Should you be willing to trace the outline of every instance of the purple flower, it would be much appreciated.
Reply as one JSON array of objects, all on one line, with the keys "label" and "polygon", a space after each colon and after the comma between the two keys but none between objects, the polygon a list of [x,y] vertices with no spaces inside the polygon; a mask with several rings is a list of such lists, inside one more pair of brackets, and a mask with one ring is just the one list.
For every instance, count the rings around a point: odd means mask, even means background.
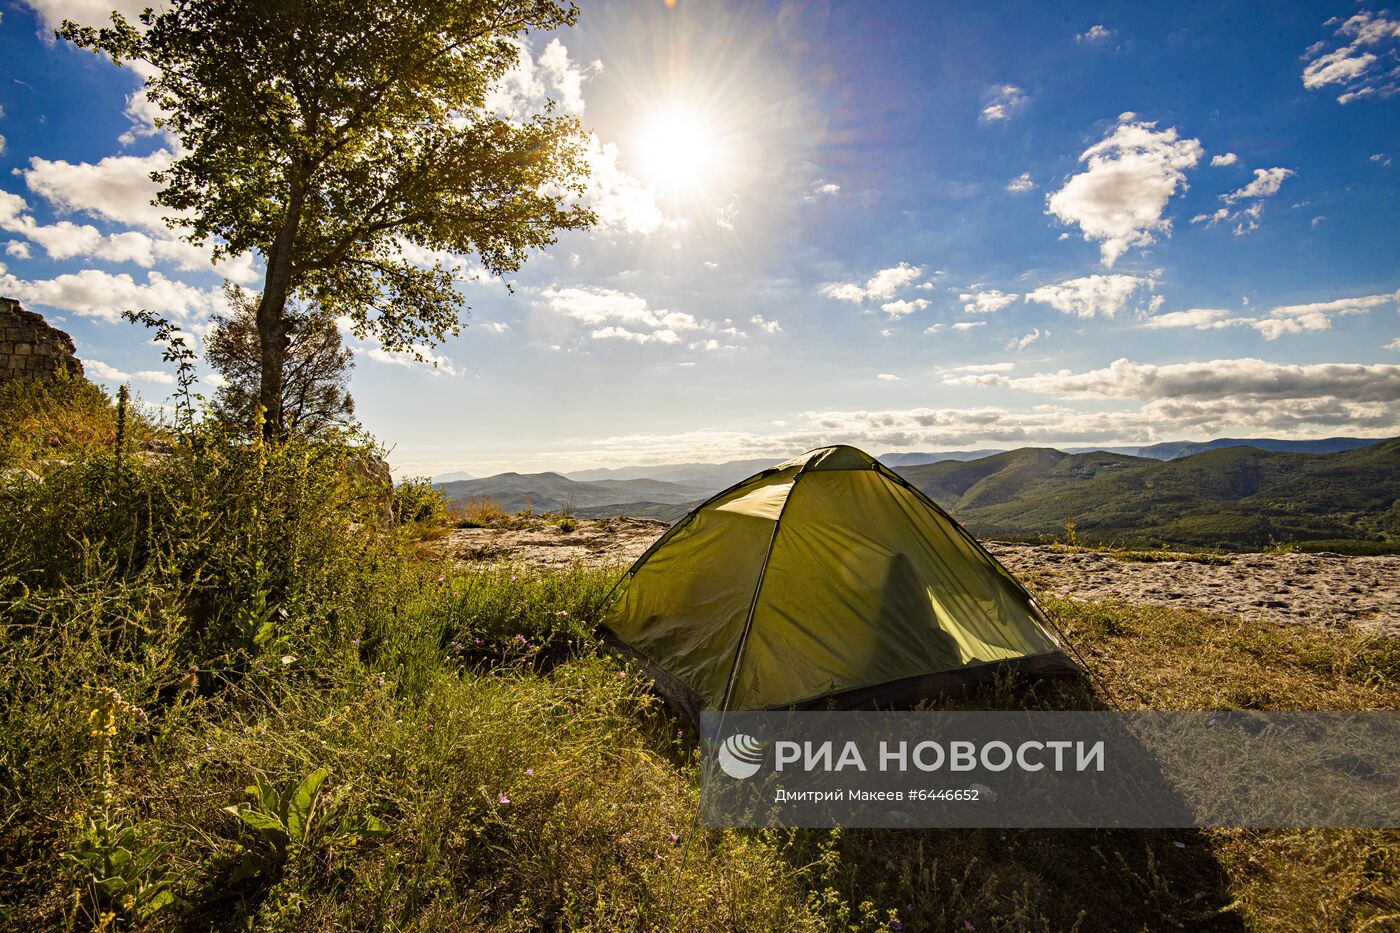
[{"label": "purple flower", "polygon": [[527,768],[524,773],[528,776],[533,776],[534,772],[533,768]]},{"label": "purple flower", "polygon": [[965,930],[976,930],[975,925],[971,921],[965,920],[963,925]]},{"label": "purple flower", "polygon": [[515,641],[523,645],[528,643],[527,638],[522,634],[517,634],[515,637]]},{"label": "purple flower", "polygon": [[452,644],[452,648],[457,651],[461,651],[464,646],[460,641],[454,641]]},{"label": "purple flower", "polygon": [[618,675],[620,679],[621,678],[625,678],[627,675],[626,671],[620,671]]},{"label": "purple flower", "polygon": [[426,728],[428,732],[434,731],[434,726],[433,724],[429,724]]},{"label": "purple flower", "polygon": [[473,644],[479,647],[483,645],[484,641],[479,637],[473,637]]},{"label": "purple flower", "polygon": [[673,843],[678,841],[680,837],[677,833],[671,831],[668,835]]},{"label": "purple flower", "polygon": [[900,931],[904,928],[901,922],[897,920],[891,920],[889,924],[889,929],[893,931]]},{"label": "purple flower", "polygon": [[498,803],[503,805],[510,803],[510,799],[503,793],[498,793]]},{"label": "purple flower", "polygon": [[568,616],[568,610],[561,610],[557,612],[557,616],[564,617]]}]

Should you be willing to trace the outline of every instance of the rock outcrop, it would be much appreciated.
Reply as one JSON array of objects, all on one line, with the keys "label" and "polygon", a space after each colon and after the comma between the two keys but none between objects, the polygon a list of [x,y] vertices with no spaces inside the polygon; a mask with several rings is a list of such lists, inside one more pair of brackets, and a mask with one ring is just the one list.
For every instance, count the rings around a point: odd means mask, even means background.
[{"label": "rock outcrop", "polygon": [[75,355],[75,346],[68,334],[49,325],[41,315],[25,310],[16,299],[0,297],[0,383],[24,379],[51,381],[57,372],[63,371],[76,376],[83,376],[82,365]]}]

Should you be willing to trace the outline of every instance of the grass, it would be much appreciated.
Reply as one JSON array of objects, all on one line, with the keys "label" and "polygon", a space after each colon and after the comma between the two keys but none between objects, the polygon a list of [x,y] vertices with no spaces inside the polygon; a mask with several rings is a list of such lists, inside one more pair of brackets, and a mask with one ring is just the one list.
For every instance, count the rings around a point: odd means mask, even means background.
[{"label": "grass", "polygon": [[[375,523],[376,499],[346,478],[338,448],[238,446],[212,433],[173,441],[160,462],[116,463],[100,449],[58,448],[70,464],[9,492],[0,528],[0,927],[30,930],[895,930],[1382,929],[1400,913],[1400,838],[1392,831],[696,831],[697,773],[693,736],[659,707],[642,677],[596,650],[593,613],[617,570],[454,566],[432,541],[443,521],[420,485],[400,491],[392,524]],[[1030,698],[1048,705],[1135,708],[1400,709],[1400,653],[1393,642],[1261,623],[1241,624],[1172,609],[1107,607],[1046,598],[1047,609],[1090,661],[1096,680],[1073,691]],[[227,808],[254,803],[245,789],[260,784],[291,789],[323,768],[329,774],[294,843],[280,848]],[[984,707],[1021,701],[1003,684],[971,702]]]}]

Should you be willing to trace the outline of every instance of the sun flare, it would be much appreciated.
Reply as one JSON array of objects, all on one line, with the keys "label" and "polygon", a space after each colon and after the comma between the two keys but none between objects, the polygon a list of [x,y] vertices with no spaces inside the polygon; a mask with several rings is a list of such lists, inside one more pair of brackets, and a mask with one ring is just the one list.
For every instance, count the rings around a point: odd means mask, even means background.
[{"label": "sun flare", "polygon": [[721,147],[715,130],[703,113],[693,107],[677,104],[655,111],[646,121],[637,134],[638,171],[648,180],[664,190],[680,194],[695,194],[704,192],[714,181],[721,167]]}]

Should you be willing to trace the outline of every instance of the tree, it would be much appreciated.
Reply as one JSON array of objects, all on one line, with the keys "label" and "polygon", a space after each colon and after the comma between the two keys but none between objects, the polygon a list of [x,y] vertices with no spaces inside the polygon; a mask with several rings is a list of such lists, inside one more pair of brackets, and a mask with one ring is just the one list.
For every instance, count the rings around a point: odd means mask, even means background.
[{"label": "tree", "polygon": [[[309,436],[319,434],[334,426],[349,424],[355,408],[346,387],[353,364],[353,353],[343,345],[339,328],[331,318],[315,311],[289,310],[286,315],[289,328],[289,339],[284,362],[281,409],[287,433]],[[260,298],[234,286],[225,288],[231,313],[216,315],[206,345],[206,359],[225,380],[216,393],[215,406],[221,416],[241,425],[252,425],[259,400],[261,360],[257,316]]]},{"label": "tree", "polygon": [[458,332],[460,298],[441,259],[426,267],[410,260],[411,252],[475,254],[491,274],[518,270],[530,250],[552,244],[560,230],[589,226],[595,215],[579,203],[587,178],[586,137],[577,120],[547,112],[521,121],[487,111],[487,93],[518,59],[520,35],[574,25],[579,11],[571,1],[543,0],[172,0],[163,12],[145,11],[137,27],[115,12],[110,27],[93,29],[65,21],[57,35],[81,47],[107,53],[117,63],[136,59],[152,67],[146,94],[165,114],[159,124],[178,139],[182,154],[154,178],[164,186],[154,202],[179,213],[170,218],[194,243],[213,240],[216,257],[258,252],[267,270],[256,315],[260,358],[259,389],[270,438],[284,434],[285,363],[290,340],[288,300],[311,301],[331,317],[349,316],[359,337],[371,332],[388,350],[410,350]]}]

